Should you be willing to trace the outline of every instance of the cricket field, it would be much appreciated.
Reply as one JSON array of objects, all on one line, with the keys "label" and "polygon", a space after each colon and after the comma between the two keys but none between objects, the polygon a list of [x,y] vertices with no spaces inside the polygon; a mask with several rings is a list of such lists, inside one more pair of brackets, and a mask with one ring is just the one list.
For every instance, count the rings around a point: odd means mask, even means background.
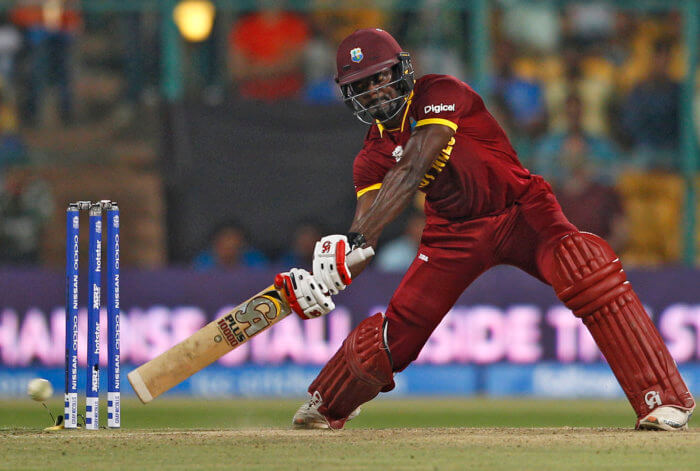
[{"label": "cricket field", "polygon": [[[342,431],[290,431],[290,418],[302,400],[193,400],[161,398],[146,406],[133,399],[123,401],[121,430],[43,432],[43,428],[51,424],[48,414],[40,404],[29,400],[0,400],[0,470],[195,470],[350,470],[587,470],[700,470],[700,427],[677,433],[633,431],[634,417],[628,403],[620,401],[588,401],[461,399],[400,399],[382,398],[364,406],[362,414]],[[59,398],[47,404],[56,415],[63,407]]]}]

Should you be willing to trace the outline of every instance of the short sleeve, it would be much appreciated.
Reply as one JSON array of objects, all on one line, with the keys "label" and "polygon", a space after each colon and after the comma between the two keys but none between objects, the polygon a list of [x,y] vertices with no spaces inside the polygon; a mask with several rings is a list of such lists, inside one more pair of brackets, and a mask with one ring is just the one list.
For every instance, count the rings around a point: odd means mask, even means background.
[{"label": "short sleeve", "polygon": [[416,126],[431,124],[441,124],[449,127],[456,131],[461,117],[465,116],[471,108],[472,98],[468,88],[461,81],[449,76],[440,76],[429,80],[424,84],[424,88],[420,93],[416,93],[414,104],[414,117],[416,121]]},{"label": "short sleeve", "polygon": [[369,191],[376,190],[380,188],[385,175],[388,169],[384,169],[381,165],[374,163],[369,155],[368,151],[363,149],[357,156],[354,162],[353,171],[353,178],[355,190],[357,198]]}]

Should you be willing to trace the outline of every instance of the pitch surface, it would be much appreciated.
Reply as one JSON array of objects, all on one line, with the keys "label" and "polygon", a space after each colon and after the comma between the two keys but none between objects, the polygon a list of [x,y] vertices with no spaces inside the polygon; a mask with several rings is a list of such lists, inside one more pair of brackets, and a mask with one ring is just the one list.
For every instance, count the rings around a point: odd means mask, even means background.
[{"label": "pitch surface", "polygon": [[[379,469],[386,470],[452,470],[475,469],[506,470],[675,469],[698,469],[700,464],[700,428],[683,433],[637,432],[632,430],[633,419],[628,404],[618,401],[552,401],[471,399],[381,400],[366,406],[362,414],[342,432],[294,431],[288,429],[290,418],[299,401],[266,400],[193,401],[161,399],[145,407],[133,400],[124,403],[124,428],[120,430],[41,432],[49,421],[46,412],[37,404],[30,401],[0,401],[0,448],[3,452],[0,469],[152,469],[339,470]],[[55,412],[61,407],[57,400],[50,404]]]}]

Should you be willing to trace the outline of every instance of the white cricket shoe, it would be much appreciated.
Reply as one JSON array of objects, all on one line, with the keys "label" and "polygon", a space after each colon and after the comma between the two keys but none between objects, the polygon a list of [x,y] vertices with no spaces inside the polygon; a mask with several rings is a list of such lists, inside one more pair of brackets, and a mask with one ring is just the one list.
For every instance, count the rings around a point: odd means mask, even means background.
[{"label": "white cricket shoe", "polygon": [[671,406],[660,406],[654,410],[649,414],[640,420],[638,425],[638,429],[647,430],[663,430],[667,431],[686,430],[688,421],[692,414],[693,410],[684,410]]},{"label": "white cricket shoe", "polygon": [[345,420],[338,420],[329,422],[327,418],[320,413],[317,409],[324,403],[317,390],[310,398],[308,402],[302,404],[293,417],[293,428],[298,429],[341,429],[346,422],[356,417],[362,411],[359,407],[352,412]]}]

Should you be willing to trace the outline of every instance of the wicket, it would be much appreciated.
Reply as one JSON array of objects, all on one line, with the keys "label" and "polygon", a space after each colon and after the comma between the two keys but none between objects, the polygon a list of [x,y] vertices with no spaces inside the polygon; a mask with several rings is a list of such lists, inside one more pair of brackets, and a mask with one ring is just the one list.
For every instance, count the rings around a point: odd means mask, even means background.
[{"label": "wicket", "polygon": [[95,430],[99,429],[99,377],[101,284],[102,264],[102,211],[107,210],[107,303],[108,337],[108,428],[119,428],[121,424],[120,395],[120,282],[119,262],[120,246],[119,235],[120,215],[117,202],[102,200],[98,202],[80,201],[68,204],[66,220],[66,344],[64,428],[78,428],[78,339],[79,239],[80,211],[89,211],[89,249],[87,323],[87,364],[85,429]]}]

